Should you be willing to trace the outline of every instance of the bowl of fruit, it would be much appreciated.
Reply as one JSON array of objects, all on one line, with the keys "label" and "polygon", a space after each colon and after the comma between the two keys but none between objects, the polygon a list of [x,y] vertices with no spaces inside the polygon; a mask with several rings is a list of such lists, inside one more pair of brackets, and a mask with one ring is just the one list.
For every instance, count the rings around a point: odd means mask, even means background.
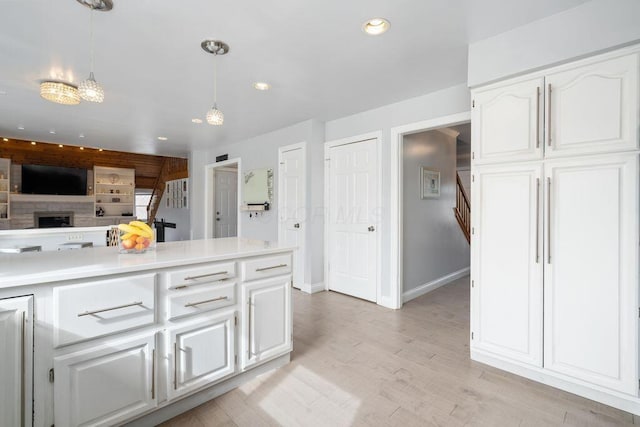
[{"label": "bowl of fruit", "polygon": [[119,224],[118,227],[120,235],[119,238],[119,249],[120,253],[143,253],[149,250],[155,249],[156,240],[154,230],[147,224],[141,221],[132,221],[127,224]]}]

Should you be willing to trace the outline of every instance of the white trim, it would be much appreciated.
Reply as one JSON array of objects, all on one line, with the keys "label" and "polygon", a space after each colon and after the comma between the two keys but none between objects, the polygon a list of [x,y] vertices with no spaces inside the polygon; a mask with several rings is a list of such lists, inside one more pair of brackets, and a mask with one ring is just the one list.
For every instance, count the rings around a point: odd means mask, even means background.
[{"label": "white trim", "polygon": [[[300,289],[306,286],[306,280],[310,278],[310,262],[307,261],[307,241],[310,241],[310,231],[306,220],[308,216],[309,208],[310,204],[308,198],[309,192],[307,186],[307,144],[304,140],[303,142],[282,146],[278,148],[278,187],[277,192],[278,226],[278,240],[284,242],[284,227],[282,227],[282,217],[284,201],[282,195],[283,181],[282,183],[283,174],[281,169],[283,164],[282,155],[286,152],[300,149],[302,152],[303,165],[302,182],[304,206],[304,216],[300,221],[302,228],[302,247],[298,246],[298,250],[302,252],[299,258],[303,264],[303,273],[302,282]],[[293,281],[293,270],[292,272],[292,283]],[[309,272],[309,276],[307,279],[307,272]]]},{"label": "white trim", "polygon": [[[376,139],[377,155],[378,195],[377,193],[378,204],[382,207],[383,190],[382,169],[382,130],[381,130],[325,142],[324,147],[324,213],[324,289],[328,291],[330,287],[329,278],[329,222],[330,200],[329,155],[330,149],[337,146],[356,143]],[[382,253],[382,236],[383,228],[382,219],[381,217],[376,225],[376,253],[376,303],[387,307],[389,306],[382,303],[388,301],[382,295],[382,271],[381,267]]]},{"label": "white trim", "polygon": [[299,290],[306,293],[311,294],[312,294],[325,291],[325,286],[324,282],[319,282],[317,283],[311,284],[305,283],[300,286]]},{"label": "white trim", "polygon": [[403,302],[402,287],[402,237],[403,233],[402,222],[402,197],[402,145],[404,136],[410,134],[470,122],[472,114],[469,111],[391,128],[390,151],[390,259],[390,271],[389,275],[391,294],[385,305],[386,307],[398,309],[402,307]]},{"label": "white trim", "polygon": [[411,289],[403,293],[403,304],[409,301],[432,291],[470,274],[470,267],[467,267],[441,277],[437,279],[419,286],[413,289]]},{"label": "white trim", "polygon": [[558,373],[539,367],[511,360],[482,350],[471,348],[470,355],[472,360],[497,368],[564,391],[596,401],[633,414],[640,415],[640,399],[636,396],[629,395],[609,389]]},{"label": "white trim", "polygon": [[214,171],[219,168],[227,169],[231,165],[238,165],[236,170],[238,174],[237,187],[237,198],[238,202],[237,211],[237,236],[241,237],[241,211],[239,201],[242,200],[241,169],[241,158],[235,158],[219,162],[205,165],[204,181],[204,234],[205,238],[214,238],[213,233],[214,229],[213,222],[213,215],[215,199],[214,194],[215,188]]}]

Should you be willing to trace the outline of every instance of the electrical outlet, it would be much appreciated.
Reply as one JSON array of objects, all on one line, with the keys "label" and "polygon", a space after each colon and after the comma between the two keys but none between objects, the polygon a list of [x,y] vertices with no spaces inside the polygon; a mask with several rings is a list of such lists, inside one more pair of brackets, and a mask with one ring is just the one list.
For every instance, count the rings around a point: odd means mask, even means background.
[{"label": "electrical outlet", "polygon": [[75,234],[71,234],[67,235],[67,241],[81,241],[84,239],[84,235],[82,234],[77,233]]}]

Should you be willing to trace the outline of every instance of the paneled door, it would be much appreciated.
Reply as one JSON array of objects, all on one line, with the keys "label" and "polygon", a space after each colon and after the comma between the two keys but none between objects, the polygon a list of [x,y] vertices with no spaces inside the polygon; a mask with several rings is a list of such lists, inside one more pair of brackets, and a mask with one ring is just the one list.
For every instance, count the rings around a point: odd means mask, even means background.
[{"label": "paneled door", "polygon": [[201,318],[194,322],[186,323],[170,331],[172,347],[168,352],[173,355],[172,371],[173,375],[170,381],[169,398],[173,398],[190,392],[198,388],[231,374],[235,371],[235,346],[234,342],[235,330],[235,311],[228,311],[221,314]]},{"label": "paneled door", "polygon": [[241,363],[243,370],[251,366],[259,364],[290,350],[292,346],[292,319],[290,294],[291,276],[287,275],[242,284],[240,289],[242,325],[242,330],[240,343]]},{"label": "paneled door", "polygon": [[547,220],[546,228],[547,248],[545,256],[544,324],[544,365],[547,369],[618,391],[638,395],[638,156],[634,154],[587,157],[581,159],[546,161],[545,174]]},{"label": "paneled door", "polygon": [[305,283],[305,231],[306,227],[305,218],[307,214],[306,208],[305,173],[305,148],[298,146],[296,148],[286,149],[280,152],[279,176],[279,198],[280,202],[279,209],[280,222],[279,227],[279,239],[286,244],[297,248],[293,254],[293,286],[299,288]]},{"label": "paneled door", "polygon": [[113,426],[147,411],[155,407],[157,402],[156,389],[157,364],[155,346],[155,334],[146,334],[139,337],[107,342],[99,346],[60,356],[54,358],[55,377],[54,390],[55,425],[66,426]]},{"label": "paneled door", "polygon": [[542,90],[544,83],[542,78],[536,78],[496,88],[474,92],[473,97],[472,118],[472,159],[475,164],[492,163],[507,161],[537,160],[542,159],[543,152],[542,147],[543,132],[542,113],[543,104],[542,99]]},{"label": "paneled door", "polygon": [[32,373],[33,335],[33,296],[3,299],[0,300],[0,350],[0,408],[0,426],[23,426],[32,425]]},{"label": "paneled door", "polygon": [[217,169],[215,173],[215,236],[216,238],[237,236],[237,211],[238,207],[237,196],[237,184],[238,174],[237,170],[227,170]]},{"label": "paneled door", "polygon": [[547,158],[583,154],[632,150],[638,148],[638,138],[637,117],[639,113],[638,81],[639,77],[638,54],[634,54],[551,74],[546,77],[547,108],[546,115],[546,123],[547,131],[545,153]]},{"label": "paneled door", "polygon": [[331,147],[329,151],[328,180],[329,211],[328,216],[328,233],[329,289],[374,302],[377,300],[377,284],[378,242],[376,234],[380,217],[380,204],[378,198],[378,179],[377,138],[365,141]]},{"label": "paneled door", "polygon": [[471,347],[537,366],[542,366],[542,307],[543,289],[542,285],[543,255],[542,228],[542,163],[533,163],[514,166],[485,166],[475,168],[472,186],[472,197],[474,204],[472,223],[474,230],[471,241],[473,270],[471,294],[472,300],[472,331]]}]

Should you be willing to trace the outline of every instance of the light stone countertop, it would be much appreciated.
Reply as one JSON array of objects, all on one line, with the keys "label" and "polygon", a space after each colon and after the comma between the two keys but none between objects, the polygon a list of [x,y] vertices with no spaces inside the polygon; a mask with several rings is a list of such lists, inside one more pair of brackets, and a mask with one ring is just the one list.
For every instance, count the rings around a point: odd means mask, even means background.
[{"label": "light stone countertop", "polygon": [[227,238],[158,243],[155,250],[139,254],[120,254],[117,247],[97,247],[66,251],[32,252],[17,254],[0,254],[0,288],[39,284],[125,273],[185,265],[286,252],[296,248],[275,242],[238,238]]}]

